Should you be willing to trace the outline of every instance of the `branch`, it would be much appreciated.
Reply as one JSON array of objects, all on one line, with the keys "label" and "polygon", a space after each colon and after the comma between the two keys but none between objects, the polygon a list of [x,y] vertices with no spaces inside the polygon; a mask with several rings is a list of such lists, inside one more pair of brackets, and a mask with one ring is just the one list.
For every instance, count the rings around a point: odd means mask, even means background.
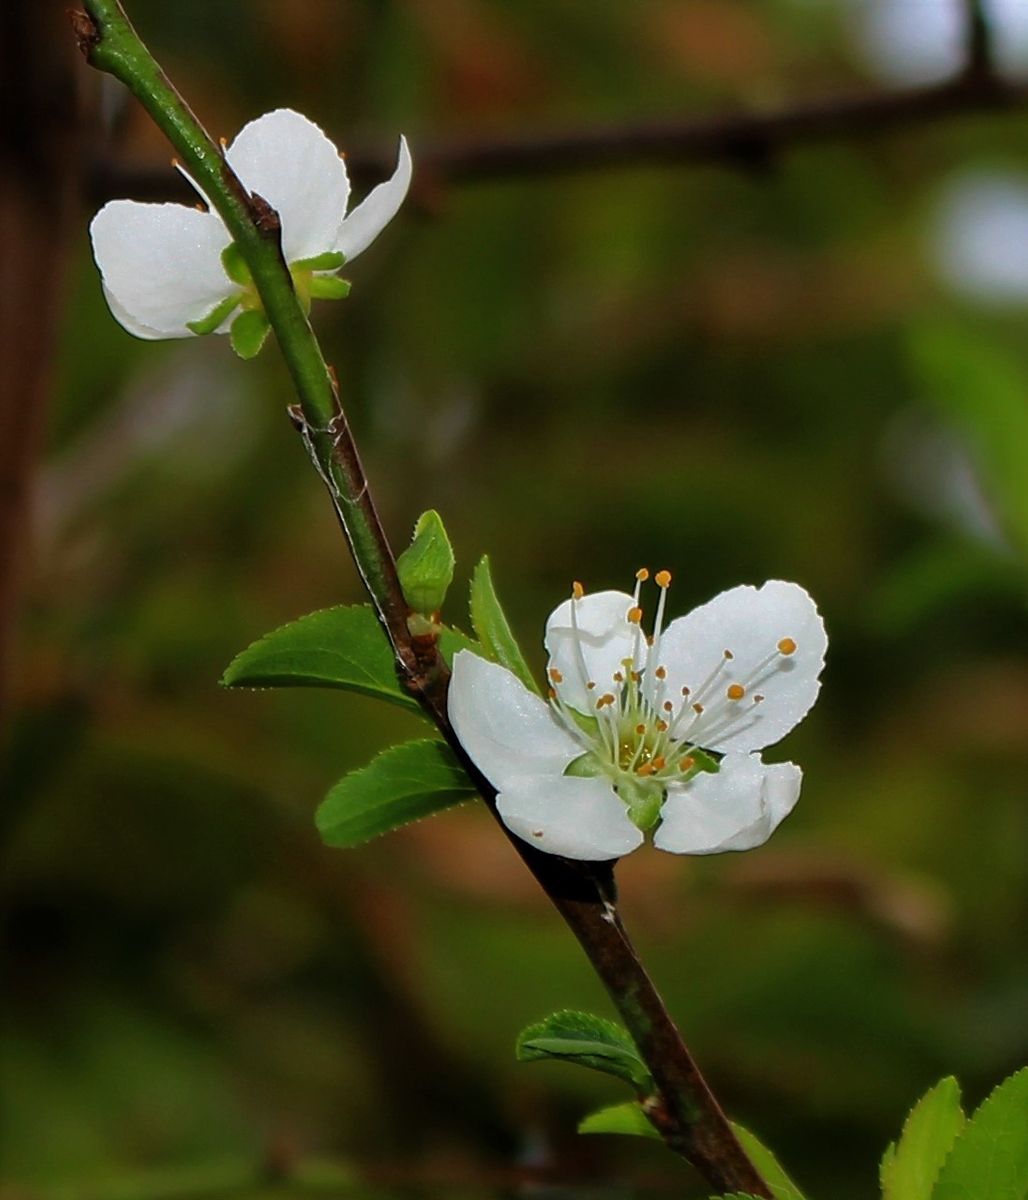
[{"label": "branch", "polygon": [[[772,112],[735,114],[705,119],[667,120],[521,137],[426,141],[418,147],[419,174],[432,181],[459,184],[639,166],[716,164],[750,170],[764,166],[778,154],[802,146],[884,133],[896,129],[979,113],[1002,112],[1028,105],[1028,87],[1011,84],[995,75],[988,50],[987,28],[976,18],[969,42],[969,66],[957,79],[925,88],[838,96]],[[89,192],[98,203],[127,194],[146,199],[187,199],[183,186],[170,172],[133,169],[103,159],[93,167]],[[385,154],[367,149],[347,155],[349,171],[358,182],[370,181],[389,174],[392,165]]]},{"label": "branch", "polygon": [[[140,41],[117,0],[84,0],[88,12],[73,15],[78,40],[90,64],[115,76],[131,90],[171,142],[223,220],[249,268],[291,374],[300,402],[291,412],[317,470],[329,489],[355,560],[395,650],[400,675],[463,762],[497,822],[495,790],[469,760],[449,724],[446,701],[448,674],[433,644],[421,655],[406,626],[407,615],[394,560],[377,516],[331,372],[298,301],[280,249],[278,216],[262,198],[248,194],[222,154]],[[635,1040],[656,1084],[652,1118],[669,1145],[693,1164],[709,1184],[721,1192],[742,1192],[769,1199],[771,1192],[742,1149],[637,956],[616,910],[612,863],[581,864],[543,853],[501,828],[578,939]]]}]

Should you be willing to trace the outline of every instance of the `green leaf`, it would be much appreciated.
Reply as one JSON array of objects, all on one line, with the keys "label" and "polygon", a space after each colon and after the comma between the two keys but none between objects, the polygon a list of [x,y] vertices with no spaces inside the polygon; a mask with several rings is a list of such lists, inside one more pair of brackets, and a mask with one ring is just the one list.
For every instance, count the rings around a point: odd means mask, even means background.
[{"label": "green leaf", "polygon": [[328,251],[317,255],[295,261],[289,265],[292,271],[329,271],[336,270],[344,265],[345,257],[340,251]]},{"label": "green leaf", "polygon": [[441,518],[436,510],[428,510],[420,516],[415,526],[411,543],[397,558],[397,568],[405,600],[415,613],[434,614],[441,608],[453,578],[455,559],[450,542]]},{"label": "green leaf", "polygon": [[516,1055],[519,1061],[562,1060],[618,1077],[631,1084],[638,1092],[646,1094],[652,1090],[652,1079],[627,1031],[615,1023],[588,1013],[568,1010],[552,1014],[541,1022],[526,1027],[519,1035],[516,1046]]},{"label": "green leaf", "polygon": [[510,670],[531,690],[541,695],[540,689],[528,668],[495,592],[488,556],[483,556],[473,572],[470,588],[470,612],[473,628],[478,637],[487,658],[502,665]]},{"label": "green leaf", "polygon": [[775,1200],[804,1200],[803,1194],[792,1181],[778,1162],[774,1155],[755,1135],[739,1124],[731,1122],[732,1129],[750,1160],[767,1183]]},{"label": "green leaf", "polygon": [[930,1200],[938,1174],[965,1122],[961,1106],[959,1085],[953,1077],[946,1077],[932,1088],[918,1101],[906,1119],[899,1140],[887,1148],[880,1167],[882,1200]]},{"label": "green leaf", "polygon": [[[227,668],[220,682],[226,687],[320,686],[353,691],[372,696],[411,710],[418,710],[417,702],[402,689],[396,674],[393,655],[387,639],[372,609],[365,606],[339,606],[310,613],[269,633],[238,655]],[[464,636],[447,630],[450,634],[449,642]]]},{"label": "green leaf", "polygon": [[317,275],[312,277],[307,288],[309,296],[316,299],[338,300],[345,299],[350,293],[352,285],[350,281],[337,276],[327,275]]},{"label": "green leaf", "polygon": [[247,360],[254,358],[262,347],[270,329],[270,325],[264,312],[255,309],[241,312],[232,323],[230,330],[230,339],[233,349],[240,358]]},{"label": "green leaf", "polygon": [[623,1103],[602,1108],[586,1116],[579,1122],[578,1132],[584,1134],[615,1134],[637,1136],[658,1140],[662,1140],[660,1135],[648,1119],[637,1101],[628,1101]]},{"label": "green leaf", "polygon": [[1024,1200],[1028,1193],[1028,1066],[1017,1072],[998,1086],[976,1111],[955,1143],[940,1172],[930,1200]]},{"label": "green leaf", "polygon": [[453,657],[459,650],[466,649],[483,656],[483,651],[480,644],[457,628],[450,626],[443,626],[439,639],[439,650],[448,667],[452,667]]},{"label": "green leaf", "polygon": [[185,323],[186,327],[198,336],[204,336],[213,333],[223,322],[240,304],[239,294],[228,297],[217,305],[205,316],[195,321]]},{"label": "green leaf", "polygon": [[316,812],[316,826],[325,843],[334,847],[351,847],[404,825],[473,798],[476,794],[476,789],[448,746],[435,738],[402,744],[385,751],[365,767],[348,775],[333,787]]}]

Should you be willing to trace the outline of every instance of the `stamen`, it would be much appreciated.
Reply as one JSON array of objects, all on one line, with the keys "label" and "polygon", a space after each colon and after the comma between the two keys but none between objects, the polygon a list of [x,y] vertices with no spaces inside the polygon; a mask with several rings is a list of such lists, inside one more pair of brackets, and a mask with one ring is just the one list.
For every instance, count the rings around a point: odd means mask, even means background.
[{"label": "stamen", "polygon": [[698,715],[702,714],[704,711],[704,705],[695,702],[692,706],[693,711]]},{"label": "stamen", "polygon": [[548,672],[549,678],[556,684],[563,683],[563,676],[559,669],[555,668],[550,668]]},{"label": "stamen", "polygon": [[631,624],[639,625],[643,616],[641,607],[636,605],[629,609],[627,615],[627,619]]},{"label": "stamen", "polygon": [[655,724],[655,727],[659,732],[663,733],[667,731],[669,727],[668,723],[662,719],[658,719]]},{"label": "stamen", "polygon": [[753,704],[759,704],[763,702],[765,698],[763,694],[756,694],[753,698]]},{"label": "stamen", "polygon": [[586,688],[589,690],[594,690],[596,686],[596,681],[586,681]]},{"label": "stamen", "polygon": [[726,648],[723,652],[723,655],[726,660],[730,660],[734,659],[734,655],[732,651]]},{"label": "stamen", "polygon": [[671,714],[674,710],[674,704],[669,700],[665,700],[662,706],[664,712]]},{"label": "stamen", "polygon": [[781,639],[777,644],[777,648],[780,653],[787,656],[793,654],[797,648],[797,643],[791,638],[787,637]]},{"label": "stamen", "polygon": [[738,683],[729,685],[726,693],[729,700],[736,701],[742,699],[745,694],[745,688]]},{"label": "stamen", "polygon": [[585,593],[583,585],[579,581],[574,581],[572,588],[572,595],[574,599],[578,600],[582,599]]},{"label": "stamen", "polygon": [[635,726],[635,731],[636,735],[641,737],[645,733],[646,729],[645,724],[640,723]]},{"label": "stamen", "polygon": [[614,695],[610,693],[604,693],[599,699],[596,704],[597,709],[601,709],[607,706],[614,704],[616,699]]},{"label": "stamen", "polygon": [[680,760],[679,765],[680,771],[685,772],[689,771],[695,766],[696,760],[691,756],[687,755]]},{"label": "stamen", "polygon": [[647,568],[643,567],[636,572],[636,579],[640,582],[645,582],[649,577],[649,571]]},{"label": "stamen", "polygon": [[670,572],[666,570],[661,570],[655,575],[654,580],[658,587],[665,590],[670,586],[672,577]]},{"label": "stamen", "polygon": [[658,771],[663,770],[666,765],[666,759],[662,756],[657,756],[652,760],[650,765],[654,771]]},{"label": "stamen", "polygon": [[616,671],[612,677],[614,682],[619,683],[624,683],[625,677],[621,671]]},{"label": "stamen", "polygon": [[657,666],[655,673],[655,677],[659,680],[665,680],[667,676],[667,672],[665,666]]},{"label": "stamen", "polygon": [[557,692],[552,686],[548,688],[548,695],[551,700],[555,700],[557,697]]}]

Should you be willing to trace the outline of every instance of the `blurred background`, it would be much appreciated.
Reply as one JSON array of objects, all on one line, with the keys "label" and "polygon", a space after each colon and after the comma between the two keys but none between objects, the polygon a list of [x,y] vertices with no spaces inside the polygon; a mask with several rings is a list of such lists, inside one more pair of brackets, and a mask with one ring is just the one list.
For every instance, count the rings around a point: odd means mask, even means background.
[{"label": "blurred background", "polygon": [[[793,578],[818,598],[831,638],[821,703],[771,757],[804,764],[803,802],[764,850],[694,861],[643,849],[620,869],[626,919],[688,1040],[729,1111],[771,1144],[809,1194],[840,1200],[874,1195],[878,1155],[921,1090],[952,1071],[972,1105],[1023,1059],[1026,1047],[1025,587],[1028,546],[1028,99],[1028,3],[991,0],[972,29],[958,0],[551,0],[510,5],[494,0],[133,0],[129,14],[215,135],[278,105],[299,108],[351,154],[359,194],[387,172],[399,131],[412,141],[417,184],[401,216],[353,269],[351,299],[315,307],[314,323],[337,373],[387,528],[400,546],[422,508],[443,512],[460,561],[447,617],[463,624],[467,573],[485,550],[530,661],[541,669],[541,623],[571,583],[626,588],[637,566],[672,569],[675,614],[736,583]],[[167,147],[134,101],[83,67],[57,5],[24,3],[11,25],[29,40],[6,84],[31,135],[14,138],[6,167],[4,553],[18,568],[3,604],[7,712],[2,733],[3,871],[2,1168],[9,1197],[251,1194],[262,1175],[287,1174],[298,1191],[353,1184],[360,1196],[509,1196],[523,1167],[568,1185],[532,1195],[705,1195],[701,1183],[656,1143],[574,1134],[584,1111],[622,1098],[613,1081],[554,1065],[518,1066],[512,1044],[522,1025],[562,1006],[611,1011],[585,961],[485,812],[468,806],[349,853],[320,847],[311,813],[332,782],[420,725],[373,701],[329,692],[227,693],[216,682],[231,656],[274,625],[361,595],[328,503],[283,412],[291,393],[273,345],[252,365],[235,360],[225,338],[145,344],[125,335],[104,306],[85,227],[106,198],[180,198]],[[626,155],[581,169],[454,170],[446,148],[579,131],[769,113],[906,90],[950,98],[800,136],[735,137],[704,157]]]}]

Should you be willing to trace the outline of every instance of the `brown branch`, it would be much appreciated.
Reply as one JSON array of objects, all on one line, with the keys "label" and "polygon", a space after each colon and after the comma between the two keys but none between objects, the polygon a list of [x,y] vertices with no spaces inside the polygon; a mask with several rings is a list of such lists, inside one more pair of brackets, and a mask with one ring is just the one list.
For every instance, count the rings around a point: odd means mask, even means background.
[{"label": "brown branch", "polygon": [[[445,183],[465,183],[646,165],[718,164],[745,169],[762,168],[778,154],[795,147],[871,135],[967,115],[1004,111],[1028,105],[1028,86],[1011,84],[996,76],[992,68],[987,29],[979,17],[972,20],[967,70],[954,80],[924,88],[837,96],[771,112],[734,114],[710,118],[654,121],[521,137],[422,141],[417,156],[420,177]],[[107,159],[95,163],[90,182],[91,197],[98,203],[117,196],[130,195],[145,199],[194,199],[173,172],[133,169]],[[379,180],[393,168],[387,152],[359,150],[346,156],[352,174],[361,184]]]}]

